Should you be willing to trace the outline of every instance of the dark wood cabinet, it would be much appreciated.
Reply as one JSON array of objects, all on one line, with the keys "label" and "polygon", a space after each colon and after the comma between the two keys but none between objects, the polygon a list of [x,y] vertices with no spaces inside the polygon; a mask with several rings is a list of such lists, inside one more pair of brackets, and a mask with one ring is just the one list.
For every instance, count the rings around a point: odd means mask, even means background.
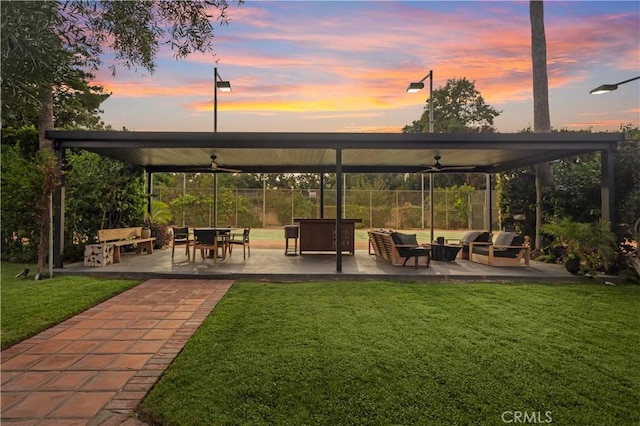
[{"label": "dark wood cabinet", "polygon": [[[299,223],[300,255],[305,251],[336,251],[336,219],[294,219],[294,222]],[[354,239],[355,233],[355,223],[361,222],[361,219],[342,219],[342,229],[341,250],[354,255],[355,247]]]}]

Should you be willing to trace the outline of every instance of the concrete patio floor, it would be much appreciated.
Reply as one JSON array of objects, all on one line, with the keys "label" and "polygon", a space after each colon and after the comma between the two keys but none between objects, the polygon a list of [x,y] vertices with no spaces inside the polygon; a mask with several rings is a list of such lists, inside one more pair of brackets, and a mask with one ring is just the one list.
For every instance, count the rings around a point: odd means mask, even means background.
[{"label": "concrete patio floor", "polygon": [[215,263],[209,258],[202,260],[198,252],[195,261],[188,261],[183,248],[176,248],[175,258],[171,259],[171,249],[155,250],[153,254],[123,253],[121,263],[108,265],[104,267],[84,267],[82,262],[65,265],[64,269],[54,269],[54,274],[90,274],[98,276],[106,276],[138,278],[222,279],[288,282],[318,280],[347,280],[450,281],[509,281],[564,282],[579,281],[585,278],[571,275],[563,266],[532,261],[530,266],[510,267],[494,267],[462,260],[452,262],[432,261],[430,268],[420,267],[416,270],[409,261],[406,267],[394,266],[369,254],[365,244],[364,248],[357,248],[354,255],[343,254],[342,259],[342,273],[336,270],[336,255],[332,253],[312,253],[293,256],[284,254],[284,248],[251,248],[251,255],[244,261],[241,248],[237,247],[232,255]]}]

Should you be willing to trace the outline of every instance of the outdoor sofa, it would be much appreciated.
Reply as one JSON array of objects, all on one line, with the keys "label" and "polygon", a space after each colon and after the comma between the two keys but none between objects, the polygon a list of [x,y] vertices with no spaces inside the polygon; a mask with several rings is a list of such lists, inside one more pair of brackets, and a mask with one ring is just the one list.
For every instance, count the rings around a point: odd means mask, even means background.
[{"label": "outdoor sofa", "polygon": [[369,254],[375,254],[377,258],[390,262],[393,266],[405,266],[408,260],[413,258],[415,267],[422,266],[429,267],[431,256],[429,245],[422,245],[417,242],[416,234],[406,234],[384,229],[368,231],[369,239]]},{"label": "outdoor sofa", "polygon": [[449,239],[445,240],[445,244],[455,244],[463,246],[458,255],[459,258],[465,260],[469,260],[469,247],[470,243],[477,242],[482,242],[487,243],[491,241],[492,235],[491,233],[484,231],[470,231],[465,234],[462,238],[458,239]]},{"label": "outdoor sofa", "polygon": [[530,256],[529,237],[513,232],[500,232],[494,242],[471,242],[469,245],[469,253],[471,262],[481,263],[492,266],[520,266],[523,260],[526,267],[530,264]]}]

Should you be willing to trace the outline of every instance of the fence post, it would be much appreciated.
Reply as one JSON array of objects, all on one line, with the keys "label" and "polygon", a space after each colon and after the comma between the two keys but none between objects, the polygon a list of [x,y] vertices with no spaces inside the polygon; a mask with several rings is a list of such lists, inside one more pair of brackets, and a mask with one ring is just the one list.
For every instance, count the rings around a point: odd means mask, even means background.
[{"label": "fence post", "polygon": [[[186,194],[186,173],[183,173],[183,198]],[[184,228],[186,221],[185,212],[185,208],[183,203],[182,210],[182,225]]]},{"label": "fence post", "polygon": [[266,228],[266,180],[263,176],[263,196],[262,198],[263,212],[262,216],[263,228]]},{"label": "fence post", "polygon": [[445,202],[445,229],[449,229],[450,228],[449,223],[449,196],[448,198],[449,193],[447,192],[449,192],[448,188],[444,188]]},{"label": "fence post", "polygon": [[467,224],[468,229],[472,229],[472,218],[473,214],[472,207],[472,193],[467,194],[468,199],[467,218]]},{"label": "fence post", "polygon": [[294,189],[295,188],[291,187],[291,217],[290,224],[293,224],[294,214]]},{"label": "fence post", "polygon": [[421,185],[421,229],[424,229],[425,223],[425,204],[424,195],[425,197],[424,190],[424,173],[420,173]]},{"label": "fence post", "polygon": [[370,189],[369,192],[369,227],[372,228],[373,228],[373,190]]},{"label": "fence post", "polygon": [[239,189],[237,188],[235,188],[235,227],[238,227],[238,213],[239,195]]},{"label": "fence post", "polygon": [[396,228],[400,229],[400,220],[399,201],[399,191],[397,190],[395,190],[395,195],[396,217]]}]

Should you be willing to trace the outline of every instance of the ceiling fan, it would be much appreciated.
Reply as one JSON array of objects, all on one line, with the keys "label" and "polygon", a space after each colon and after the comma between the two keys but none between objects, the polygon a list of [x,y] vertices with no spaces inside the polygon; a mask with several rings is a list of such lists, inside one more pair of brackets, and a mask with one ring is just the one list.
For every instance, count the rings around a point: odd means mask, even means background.
[{"label": "ceiling fan", "polygon": [[209,169],[214,172],[220,172],[237,173],[241,173],[241,170],[237,169],[233,169],[224,167],[220,167],[216,161],[217,157],[216,155],[211,155],[210,158],[211,158],[211,162],[209,166]]},{"label": "ceiling fan", "polygon": [[432,165],[422,164],[420,165],[426,167],[425,169],[420,171],[419,173],[424,173],[439,172],[453,170],[465,171],[468,170],[474,170],[477,166],[444,166],[440,163],[441,155],[435,155],[434,157],[435,163]]}]

